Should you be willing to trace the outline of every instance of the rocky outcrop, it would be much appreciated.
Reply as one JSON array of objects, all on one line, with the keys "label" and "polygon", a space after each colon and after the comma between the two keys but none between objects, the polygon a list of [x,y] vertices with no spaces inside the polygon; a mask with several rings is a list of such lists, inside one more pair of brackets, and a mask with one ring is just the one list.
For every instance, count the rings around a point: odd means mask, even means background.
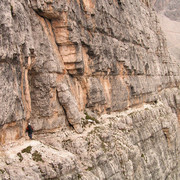
[{"label": "rocky outcrop", "polygon": [[[179,62],[169,55],[167,45],[155,12],[152,8],[155,1],[147,0],[128,1],[120,0],[74,0],[70,1],[64,0],[0,0],[0,7],[0,106],[0,141],[2,145],[24,136],[25,126],[30,121],[36,133],[52,133],[46,142],[43,138],[42,142],[30,143],[32,150],[27,156],[21,153],[21,146],[9,162],[2,156],[2,166],[1,177],[5,179],[13,177],[15,173],[24,178],[26,174],[36,174],[31,178],[40,179],[56,178],[69,179],[77,179],[81,177],[85,179],[126,179],[178,179],[179,164],[177,160],[179,153],[179,97],[180,73]],[[40,161],[42,165],[33,161],[33,156],[41,156],[37,153],[49,148],[47,144],[53,136],[55,138],[50,142],[56,150],[49,154],[41,154],[44,160]],[[6,171],[14,166],[21,168],[25,161],[37,168],[26,171]],[[88,126],[92,122],[91,130],[93,135],[88,135]],[[128,109],[132,110],[133,116],[129,113]],[[54,146],[52,141],[60,143]],[[71,134],[64,137],[69,131]],[[20,163],[18,157],[23,159]],[[99,119],[104,114],[105,118]],[[78,135],[73,130],[82,134]]]},{"label": "rocky outcrop", "polygon": [[[156,100],[156,94],[165,88],[172,86],[178,86],[179,82],[179,65],[174,65],[168,54],[164,38],[158,25],[156,17],[149,7],[149,1],[126,2],[122,1],[74,1],[70,2],[64,1],[46,1],[32,0],[27,3],[24,1],[8,0],[10,1],[1,1],[1,49],[0,54],[2,71],[1,84],[1,113],[0,122],[2,127],[8,123],[15,122],[13,123],[32,121],[36,130],[48,130],[56,128],[64,127],[68,118],[67,114],[72,112],[65,112],[66,108],[58,101],[57,90],[58,85],[65,82],[69,87],[75,103],[77,111],[83,112],[86,107],[97,113],[103,113],[117,111],[121,111],[127,108],[146,102],[151,102]],[[74,116],[69,121],[76,121],[76,124],[80,124],[81,118]],[[5,135],[1,135],[3,140]]]},{"label": "rocky outcrop", "polygon": [[[9,150],[9,145],[4,146],[2,151],[5,155],[1,156],[0,167],[0,177],[3,179],[8,179],[10,178],[15,180],[20,178],[25,179],[58,179],[62,180],[73,179],[91,180],[116,179],[129,179],[133,180],[146,179],[179,179],[180,175],[179,163],[180,143],[179,141],[180,135],[178,128],[178,119],[176,113],[171,111],[180,103],[179,89],[166,89],[163,94],[168,97],[168,101],[162,95],[158,98],[162,100],[152,104],[145,104],[140,107],[132,108],[122,112],[118,112],[108,115],[103,115],[97,119],[84,119],[84,132],[80,134],[67,130],[64,132],[57,132],[53,134],[43,134],[35,136],[36,140],[25,141],[22,139],[11,145],[12,146]],[[171,109],[169,105],[171,104]]]},{"label": "rocky outcrop", "polygon": [[78,107],[76,103],[76,101],[74,97],[72,95],[66,84],[61,84],[57,87],[58,95],[58,99],[60,103],[63,107],[68,119],[69,123],[73,126],[76,131],[77,132],[82,133],[82,129],[80,125],[81,123],[81,115],[77,107]]}]

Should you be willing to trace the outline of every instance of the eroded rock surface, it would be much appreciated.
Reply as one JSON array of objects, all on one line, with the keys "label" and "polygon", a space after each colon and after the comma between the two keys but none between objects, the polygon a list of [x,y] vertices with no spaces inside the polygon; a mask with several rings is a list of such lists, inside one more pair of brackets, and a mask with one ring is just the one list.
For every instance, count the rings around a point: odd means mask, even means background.
[{"label": "eroded rock surface", "polygon": [[[20,147],[19,151],[14,151],[12,158],[7,154],[2,156],[0,171],[2,179],[15,179],[15,173],[18,177],[33,179],[51,179],[55,178],[66,179],[179,179],[179,133],[180,111],[179,105],[180,67],[176,52],[171,57],[168,51],[168,47],[153,7],[155,3],[164,8],[171,1],[135,0],[74,0],[70,1],[64,0],[0,0],[0,7],[0,135],[0,144],[8,144],[24,136],[26,124],[30,121],[39,140],[43,142],[28,142],[32,149],[31,153],[22,155],[21,150],[26,147]],[[33,154],[39,156],[40,151],[43,161],[34,162]],[[22,168],[27,161],[31,168],[27,170]],[[48,149],[53,152],[48,154],[43,149]],[[128,109],[132,109],[132,115],[128,113]],[[47,144],[57,149],[52,150]],[[48,138],[41,137],[41,133]],[[138,111],[136,107],[141,107]],[[99,118],[104,114],[104,118]],[[20,151],[21,155],[16,155]],[[54,134],[45,134],[49,132]]]},{"label": "eroded rock surface", "polygon": [[[174,98],[180,103],[177,89],[168,89],[162,93],[168,97],[168,101],[161,96],[158,98],[162,100],[152,104],[145,104],[138,108],[131,108],[125,111],[108,115],[103,115],[95,120],[87,121],[90,119],[85,119],[83,134],[78,134],[69,130],[58,132],[51,134],[45,134],[35,135],[35,140],[28,140],[24,141],[23,139],[7,145],[3,147],[0,164],[0,177],[3,179],[46,179],[56,179],[65,180],[69,179],[96,180],[111,179],[109,180],[120,179],[129,179],[134,180],[145,179],[158,179],[162,180],[166,179],[171,180],[171,179],[178,180],[180,176],[180,166],[179,162],[180,144],[179,139],[180,137],[178,119],[176,113],[172,111],[169,105],[170,103],[172,108],[177,106],[173,99]],[[173,97],[169,96],[173,91]]]}]

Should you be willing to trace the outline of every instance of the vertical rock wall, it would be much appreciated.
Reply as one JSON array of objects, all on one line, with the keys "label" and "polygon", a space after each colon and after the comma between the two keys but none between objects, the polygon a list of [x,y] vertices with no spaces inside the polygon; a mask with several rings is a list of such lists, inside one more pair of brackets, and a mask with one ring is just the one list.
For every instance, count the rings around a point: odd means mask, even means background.
[{"label": "vertical rock wall", "polygon": [[[179,61],[174,61],[169,55],[165,39],[160,27],[155,13],[152,8],[155,1],[150,0],[10,0],[0,0],[0,7],[0,143],[2,144],[10,142],[23,136],[26,124],[30,121],[34,128],[35,132],[57,132],[53,134],[47,133],[45,137],[41,134],[36,136],[36,141],[27,141],[16,147],[2,146],[5,150],[0,152],[0,179],[82,179],[94,180],[111,179],[179,179],[180,133],[179,129],[180,117],[180,71]],[[94,118],[97,114],[101,117]]]},{"label": "vertical rock wall", "polygon": [[[162,90],[165,89],[179,86],[179,64],[172,61],[168,53],[166,43],[160,28],[155,14],[152,10],[149,1],[129,0],[130,1],[116,0],[91,0],[87,1],[83,0],[64,1],[38,0],[21,1],[13,0],[1,0],[0,5],[1,10],[0,17],[1,21],[0,30],[1,34],[0,39],[0,54],[1,80],[0,93],[1,102],[0,109],[1,141],[3,142],[9,139],[22,136],[24,130],[22,130],[27,121],[31,121],[35,130],[52,130],[65,127],[70,123],[74,127],[77,132],[81,132],[81,119],[86,108],[98,114],[122,111],[128,108],[145,103],[156,102],[159,94],[163,94]],[[62,90],[64,85],[65,84],[67,90]]]}]

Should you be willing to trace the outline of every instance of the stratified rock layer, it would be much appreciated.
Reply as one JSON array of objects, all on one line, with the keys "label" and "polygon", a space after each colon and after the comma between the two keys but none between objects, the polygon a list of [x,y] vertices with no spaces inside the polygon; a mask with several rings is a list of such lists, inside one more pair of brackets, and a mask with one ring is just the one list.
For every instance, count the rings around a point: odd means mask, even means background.
[{"label": "stratified rock layer", "polygon": [[[43,134],[35,136],[36,140],[18,141],[15,143],[4,146],[0,159],[0,177],[3,179],[11,179],[15,180],[20,178],[25,179],[34,179],[38,180],[43,179],[76,180],[80,179],[85,180],[118,180],[122,179],[137,180],[141,179],[146,180],[152,179],[169,180],[178,180],[180,176],[180,166],[179,161],[180,145],[178,127],[178,119],[176,113],[173,113],[167,102],[163,97],[159,96],[160,101],[153,104],[145,104],[138,108],[130,108],[129,110],[119,113],[118,112],[108,115],[104,115],[97,119],[84,119],[84,131],[81,135],[71,131],[59,132],[52,134]],[[169,104],[171,101],[171,107],[175,107],[173,97],[180,103],[180,98],[177,89],[168,89],[163,92],[168,98]],[[169,95],[173,93],[172,97]]]},{"label": "stratified rock layer", "polygon": [[[8,160],[3,156],[0,171],[2,179],[15,179],[15,174],[24,179],[26,174],[29,178],[40,179],[56,178],[63,179],[138,179],[179,179],[179,144],[180,100],[179,96],[180,74],[179,61],[170,58],[166,43],[155,13],[151,7],[154,1],[148,0],[74,0],[70,1],[64,0],[0,0],[0,6],[0,134],[0,140],[1,144],[10,142],[24,136],[26,123],[30,121],[36,133],[43,133],[59,131],[54,137],[51,143],[57,151],[47,154],[47,159],[42,155],[42,161],[35,163],[34,156],[40,157],[39,152],[48,149],[47,142],[42,138],[44,145],[39,142],[30,144],[33,151],[25,157],[16,152]],[[24,169],[9,170],[15,166],[21,168],[25,161],[31,164],[30,170]],[[95,123],[92,127],[92,136],[86,126],[90,123]],[[63,132],[73,134],[66,137],[71,141],[62,136]],[[110,114],[101,119],[97,119],[103,114]],[[125,116],[117,113],[126,111]],[[135,107],[142,107],[137,113]],[[128,109],[132,109],[132,115],[128,113]],[[118,117],[113,116],[115,111]],[[48,141],[54,136],[50,135]],[[77,135],[74,130],[82,135]],[[54,145],[55,141],[60,144]],[[19,162],[18,157],[23,160]]]}]

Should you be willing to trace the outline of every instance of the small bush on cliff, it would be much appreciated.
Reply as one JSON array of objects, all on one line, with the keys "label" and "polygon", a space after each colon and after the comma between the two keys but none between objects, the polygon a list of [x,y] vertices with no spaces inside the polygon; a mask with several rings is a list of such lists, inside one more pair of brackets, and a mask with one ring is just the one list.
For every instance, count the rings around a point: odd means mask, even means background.
[{"label": "small bush on cliff", "polygon": [[21,153],[19,153],[21,152],[17,153],[18,158],[19,156],[19,158],[20,163],[23,159],[23,157]]},{"label": "small bush on cliff", "polygon": [[0,173],[3,174],[4,174],[5,170],[1,169],[0,168]]},{"label": "small bush on cliff", "polygon": [[98,124],[99,124],[99,121],[95,118],[87,114],[89,113],[85,112],[83,113],[87,116],[85,117],[87,121],[89,118],[91,120]]},{"label": "small bush on cliff", "polygon": [[87,120],[83,118],[81,118],[82,127],[84,127],[88,124],[88,120]]},{"label": "small bush on cliff", "polygon": [[21,152],[24,153],[31,153],[32,147],[33,146],[28,146],[28,147],[22,150]]},{"label": "small bush on cliff", "polygon": [[95,168],[93,167],[89,167],[85,170],[90,171],[91,171]]},{"label": "small bush on cliff", "polygon": [[42,160],[42,155],[36,150],[32,155],[32,159],[37,162],[39,161],[44,162],[43,158]]}]

